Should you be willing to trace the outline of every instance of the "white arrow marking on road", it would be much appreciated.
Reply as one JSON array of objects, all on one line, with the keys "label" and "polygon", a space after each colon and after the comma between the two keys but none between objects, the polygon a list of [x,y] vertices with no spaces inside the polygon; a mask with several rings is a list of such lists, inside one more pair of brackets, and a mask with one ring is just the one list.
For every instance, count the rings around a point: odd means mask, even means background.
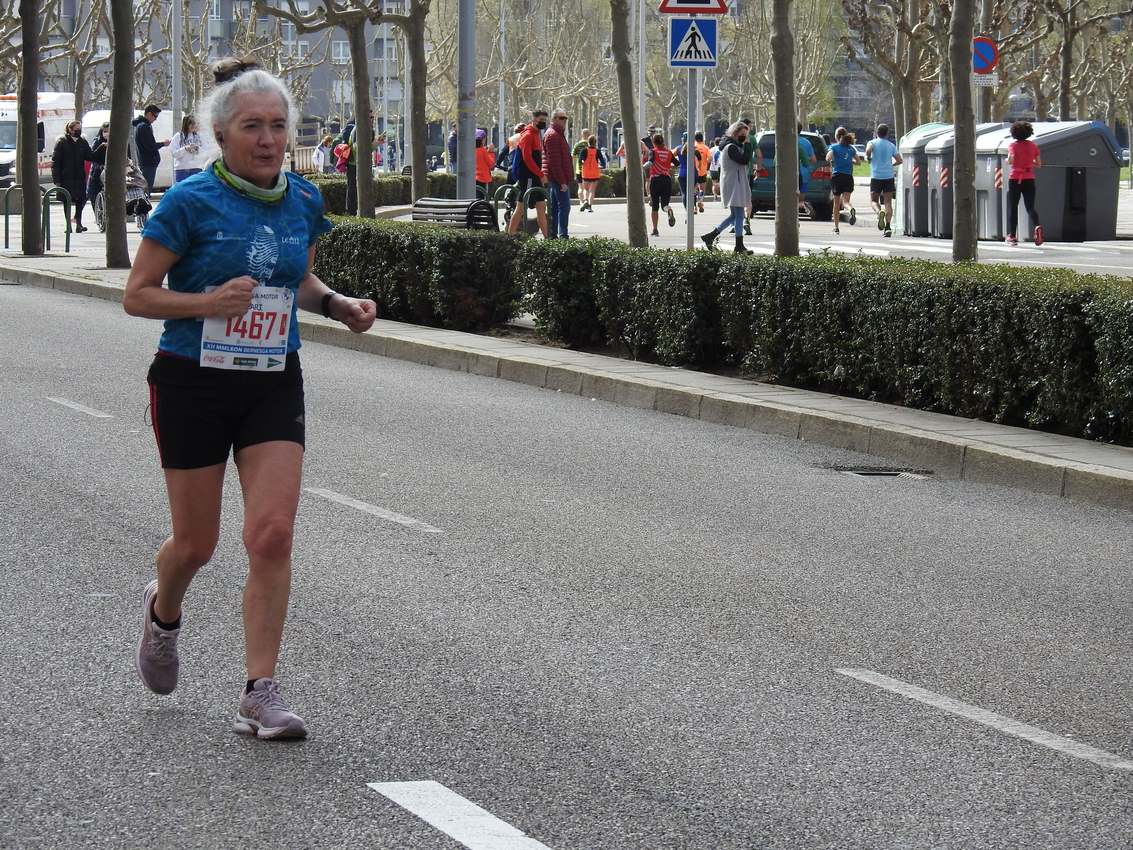
[{"label": "white arrow marking on road", "polygon": [[826,249],[833,251],[844,253],[856,254],[860,252],[866,255],[873,256],[886,257],[890,256],[890,251],[886,250],[867,248],[858,248],[838,245],[834,244],[824,245],[800,242],[798,248],[819,252]]},{"label": "white arrow marking on road", "polygon": [[336,503],[344,505],[394,523],[426,533],[437,534],[443,534],[443,531],[415,518],[395,513],[365,502],[357,500],[334,491],[321,488],[304,488],[304,491]]},{"label": "white arrow marking on road", "polygon": [[113,418],[113,415],[58,397],[45,397],[49,401],[73,409],[96,418]]},{"label": "white arrow marking on road", "polygon": [[986,710],[868,670],[843,668],[835,669],[837,673],[860,680],[905,697],[990,727],[1002,732],[1111,769],[1133,771],[1133,762],[1108,752]]},{"label": "white arrow marking on road", "polygon": [[522,831],[495,817],[485,810],[435,781],[367,783],[370,787],[471,850],[551,850],[547,846],[526,836]]}]

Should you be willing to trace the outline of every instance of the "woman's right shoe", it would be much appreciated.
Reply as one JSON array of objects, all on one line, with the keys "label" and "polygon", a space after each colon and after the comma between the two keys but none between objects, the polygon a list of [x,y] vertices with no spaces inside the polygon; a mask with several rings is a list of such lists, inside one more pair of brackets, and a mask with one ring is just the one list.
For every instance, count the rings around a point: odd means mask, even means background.
[{"label": "woman's right shoe", "polygon": [[736,243],[734,250],[734,254],[742,254],[749,255],[753,253],[750,249],[747,249],[744,245],[742,238],[737,238]]},{"label": "woman's right shoe", "polygon": [[1036,247],[1040,246],[1045,242],[1041,225],[1034,227],[1034,243]]},{"label": "woman's right shoe", "polygon": [[714,230],[706,234],[703,234],[700,238],[705,244],[706,248],[713,250],[715,249],[715,243],[719,235],[717,231]]},{"label": "woman's right shoe", "polygon": [[1017,243],[1017,238],[1013,235],[1008,235],[1005,240],[1007,246],[1017,246],[1018,242]]}]

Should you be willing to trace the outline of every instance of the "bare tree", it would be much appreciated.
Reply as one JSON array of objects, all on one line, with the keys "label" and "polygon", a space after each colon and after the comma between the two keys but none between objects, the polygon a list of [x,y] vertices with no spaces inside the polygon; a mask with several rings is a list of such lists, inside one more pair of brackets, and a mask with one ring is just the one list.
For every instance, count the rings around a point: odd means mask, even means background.
[{"label": "bare tree", "polygon": [[100,66],[110,61],[111,53],[103,48],[103,39],[109,40],[109,21],[106,4],[106,0],[93,0],[89,9],[88,17],[84,18],[68,41],[68,47],[73,58],[75,77],[75,101],[76,115],[80,117],[86,112],[88,81],[92,72]]},{"label": "bare tree", "polygon": [[39,63],[39,11],[34,0],[20,0],[19,11],[22,23],[21,33],[22,49],[18,108],[20,181],[22,202],[21,247],[24,255],[42,255],[43,249],[40,214],[40,194],[38,190],[38,144],[37,123]]},{"label": "bare tree", "polygon": [[775,251],[777,256],[797,256],[799,252],[798,197],[799,152],[797,146],[797,119],[795,95],[794,38],[790,25],[792,0],[773,0],[773,29],[771,39],[775,89],[775,158],[776,170]]},{"label": "bare tree", "polygon": [[611,43],[618,83],[620,109],[626,155],[628,241],[632,247],[648,247],[648,240],[643,202],[644,188],[642,161],[637,149],[639,134],[636,119],[637,112],[633,69],[630,58],[629,27],[629,5],[627,0],[610,0],[612,34]]},{"label": "bare tree", "polygon": [[103,178],[107,221],[106,234],[107,268],[129,268],[131,264],[126,235],[126,207],[125,186],[126,164],[131,128],[130,122],[133,108],[134,58],[134,9],[132,0],[110,0],[113,43],[113,84],[111,100],[110,132]]},{"label": "bare tree", "polygon": [[950,28],[950,66],[953,110],[955,117],[955,138],[953,176],[953,261],[975,261],[978,255],[975,198],[975,120],[971,89],[971,48],[975,18],[974,0],[953,0]]},{"label": "bare tree", "polygon": [[1059,37],[1059,82],[1058,91],[1059,113],[1062,120],[1070,120],[1072,116],[1072,86],[1075,42],[1079,36],[1100,24],[1106,23],[1115,17],[1128,18],[1133,15],[1133,4],[1126,3],[1123,9],[1114,9],[1110,3],[1103,3],[1104,9],[1094,15],[1089,14],[1089,5],[1086,0],[1042,0],[1044,8],[1052,18]]}]

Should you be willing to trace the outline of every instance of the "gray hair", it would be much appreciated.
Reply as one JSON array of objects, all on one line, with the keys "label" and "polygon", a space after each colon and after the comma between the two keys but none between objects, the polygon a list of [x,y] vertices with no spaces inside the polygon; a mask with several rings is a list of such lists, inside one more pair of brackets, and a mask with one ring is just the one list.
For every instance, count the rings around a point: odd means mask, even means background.
[{"label": "gray hair", "polygon": [[730,125],[726,134],[729,137],[734,138],[741,129],[748,130],[747,124],[742,121],[737,121]]},{"label": "gray hair", "polygon": [[196,112],[201,130],[207,130],[201,134],[209,147],[219,147],[215,138],[217,129],[226,127],[235,117],[237,95],[246,94],[274,95],[279,97],[287,114],[289,130],[298,123],[299,115],[293,98],[285,83],[277,77],[260,68],[243,71],[232,79],[218,85],[198,104]]}]

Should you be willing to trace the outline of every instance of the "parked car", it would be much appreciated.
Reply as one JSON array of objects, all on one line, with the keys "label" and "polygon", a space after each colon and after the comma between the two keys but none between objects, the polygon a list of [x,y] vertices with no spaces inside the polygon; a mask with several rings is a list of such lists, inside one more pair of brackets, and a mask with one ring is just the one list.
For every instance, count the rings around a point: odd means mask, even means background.
[{"label": "parked car", "polygon": [[864,160],[866,155],[866,146],[862,144],[854,144],[853,146],[858,156]]},{"label": "parked car", "polygon": [[[814,208],[813,221],[828,221],[832,218],[833,202],[831,191],[832,168],[825,160],[827,147],[820,134],[805,131],[801,134],[812,144],[817,161],[811,173],[805,198]],[[752,183],[752,197],[753,211],[775,211],[775,131],[765,131],[757,134],[756,142],[763,157],[763,167],[758,169]]]},{"label": "parked car", "polygon": [[1130,148],[1123,148],[1121,153],[1122,161],[1122,165],[1130,165]]}]

